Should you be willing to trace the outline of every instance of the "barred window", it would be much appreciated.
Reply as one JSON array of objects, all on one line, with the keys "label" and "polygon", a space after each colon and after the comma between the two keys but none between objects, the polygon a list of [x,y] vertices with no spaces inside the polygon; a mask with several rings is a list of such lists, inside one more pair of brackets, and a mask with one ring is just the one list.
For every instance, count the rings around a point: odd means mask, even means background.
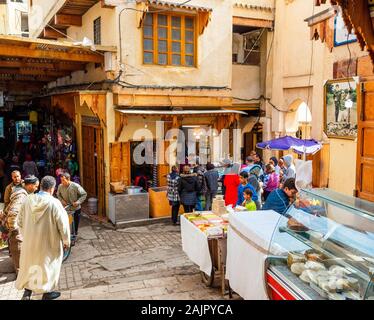
[{"label": "barred window", "polygon": [[93,23],[94,31],[94,44],[97,45],[101,45],[101,17],[96,18]]}]

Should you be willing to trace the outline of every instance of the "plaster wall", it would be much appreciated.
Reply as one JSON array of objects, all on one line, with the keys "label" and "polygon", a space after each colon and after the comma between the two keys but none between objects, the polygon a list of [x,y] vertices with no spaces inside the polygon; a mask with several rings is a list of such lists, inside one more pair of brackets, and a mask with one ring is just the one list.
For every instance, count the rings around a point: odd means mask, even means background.
[{"label": "plaster wall", "polygon": [[[331,53],[324,42],[310,40],[310,30],[305,19],[329,7],[329,5],[312,8],[312,1],[294,0],[287,3],[283,1],[276,1],[276,27],[274,44],[273,87],[273,103],[287,112],[294,100],[298,98],[306,102],[311,110],[312,114],[312,126],[311,137],[319,140],[326,139],[324,132],[324,82],[333,78],[333,64],[337,61],[349,59],[349,52],[346,45],[335,47]],[[330,166],[329,187],[339,192],[352,195],[355,188],[356,172],[356,151],[357,143],[350,140],[330,139]],[[272,133],[288,131],[287,127],[294,127],[292,116],[272,110]],[[368,54],[359,48],[358,43],[351,43],[349,47],[353,59]]]}]

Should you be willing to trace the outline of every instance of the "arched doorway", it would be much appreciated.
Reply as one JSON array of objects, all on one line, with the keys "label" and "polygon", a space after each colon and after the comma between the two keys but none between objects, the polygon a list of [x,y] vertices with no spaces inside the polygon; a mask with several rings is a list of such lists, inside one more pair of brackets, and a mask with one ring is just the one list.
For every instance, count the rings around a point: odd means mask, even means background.
[{"label": "arched doorway", "polygon": [[288,135],[295,136],[301,139],[307,139],[311,138],[311,131],[312,115],[309,107],[302,99],[297,99],[289,105],[288,112],[285,118],[285,133]]}]

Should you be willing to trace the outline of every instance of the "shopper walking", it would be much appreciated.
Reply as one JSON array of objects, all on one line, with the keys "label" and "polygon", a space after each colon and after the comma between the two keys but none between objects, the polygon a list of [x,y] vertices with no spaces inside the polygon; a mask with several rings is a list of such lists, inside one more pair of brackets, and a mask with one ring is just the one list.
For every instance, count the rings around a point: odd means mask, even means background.
[{"label": "shopper walking", "polygon": [[261,208],[262,203],[261,199],[262,195],[262,183],[260,180],[260,176],[263,172],[260,166],[256,164],[251,169],[249,173],[248,179],[248,183],[253,187],[256,193],[257,194],[252,196],[254,202],[255,202],[257,210],[260,210]]},{"label": "shopper walking", "polygon": [[203,211],[203,198],[207,191],[207,186],[204,174],[206,172],[205,171],[204,167],[198,164],[194,167],[193,172],[197,174],[197,178],[199,187],[198,188],[197,197],[196,210],[199,211]]},{"label": "shopper walking", "polygon": [[215,167],[212,163],[208,163],[207,166],[207,171],[204,175],[206,183],[207,189],[205,193],[205,199],[206,201],[205,210],[208,211],[212,210],[212,203],[213,199],[216,195],[218,190],[218,182],[219,176],[218,172],[215,168]]},{"label": "shopper walking", "polygon": [[38,179],[34,176],[29,176],[25,179],[23,187],[20,185],[13,188],[11,195],[9,204],[4,212],[6,221],[5,225],[8,232],[8,237],[9,251],[12,258],[16,274],[18,274],[19,268],[20,253],[21,247],[22,239],[17,222],[18,216],[25,201],[28,195],[34,193],[38,188],[39,183]]},{"label": "shopper walking", "polygon": [[6,188],[4,194],[4,210],[6,209],[10,202],[10,199],[12,191],[14,187],[21,186],[22,184],[21,174],[20,171],[16,170],[11,173],[11,177],[12,181]]},{"label": "shopper walking", "polygon": [[63,253],[63,249],[69,247],[70,243],[70,233],[68,216],[60,201],[54,198],[53,195],[56,184],[56,179],[50,176],[45,176],[40,183],[41,191],[37,194],[33,194],[28,197],[22,207],[17,221],[23,238],[23,242],[21,247],[20,264],[20,270],[16,282],[16,288],[19,290],[25,290],[22,300],[30,300],[32,293],[43,294],[42,300],[52,300],[59,297],[60,293],[54,291],[58,283],[62,263]]},{"label": "shopper walking", "polygon": [[32,156],[29,153],[28,155],[27,153],[25,162],[23,164],[23,176],[34,175],[32,176],[38,177],[39,175],[39,174],[36,163],[33,160]]},{"label": "shopper walking", "polygon": [[65,172],[61,174],[61,183],[58,188],[57,195],[58,198],[61,202],[64,208],[68,206],[74,210],[74,225],[75,227],[74,234],[78,235],[79,224],[80,220],[81,212],[81,204],[86,200],[87,196],[87,192],[83,188],[83,187],[76,183],[71,181],[71,177],[69,173]]},{"label": "shopper walking", "polygon": [[180,199],[178,191],[178,186],[180,178],[179,174],[179,170],[177,166],[173,166],[172,169],[171,173],[167,175],[167,185],[168,183],[167,196],[171,207],[172,215],[172,221],[174,225],[180,224],[178,222],[178,217],[180,206]]},{"label": "shopper walking", "polygon": [[225,205],[227,206],[232,205],[230,206],[235,207],[237,203],[238,199],[238,188],[240,184],[239,172],[240,170],[240,164],[238,163],[234,163],[227,172],[225,176],[224,183],[226,189],[225,196]]},{"label": "shopper walking", "polygon": [[180,175],[180,179],[178,189],[179,194],[181,203],[184,207],[184,211],[187,213],[193,212],[197,202],[197,194],[200,190],[200,188],[197,177],[197,173],[191,173],[190,174],[191,170],[189,166],[184,166],[183,170],[183,174]]}]

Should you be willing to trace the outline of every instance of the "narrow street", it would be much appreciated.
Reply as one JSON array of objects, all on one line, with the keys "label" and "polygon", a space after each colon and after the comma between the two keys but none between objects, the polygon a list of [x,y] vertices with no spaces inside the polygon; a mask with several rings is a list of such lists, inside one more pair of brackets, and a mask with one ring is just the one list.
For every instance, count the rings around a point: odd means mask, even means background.
[{"label": "narrow street", "polygon": [[[202,283],[199,269],[191,262],[183,252],[181,247],[180,228],[167,224],[159,224],[115,230],[109,229],[83,218],[78,241],[69,258],[63,265],[60,281],[61,299],[85,300],[89,299],[102,300],[110,299],[129,300],[157,299],[174,300],[203,299],[212,300],[223,299],[218,288],[208,288]],[[21,299],[22,293],[14,288],[15,276],[7,250],[1,250],[0,255],[0,300]],[[34,296],[33,299],[40,299],[42,296]]]}]

